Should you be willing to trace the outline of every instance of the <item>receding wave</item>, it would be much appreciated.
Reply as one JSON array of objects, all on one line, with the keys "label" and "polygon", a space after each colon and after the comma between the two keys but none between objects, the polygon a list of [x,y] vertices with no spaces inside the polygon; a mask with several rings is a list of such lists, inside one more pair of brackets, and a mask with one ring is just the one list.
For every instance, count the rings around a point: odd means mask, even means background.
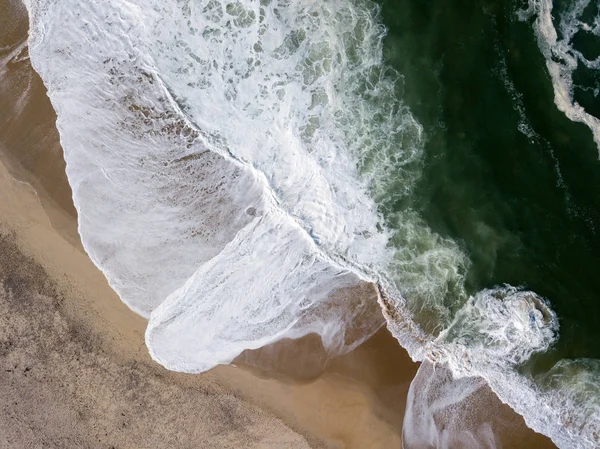
[{"label": "receding wave", "polygon": [[[384,64],[382,44],[385,33],[375,4],[363,0],[319,1],[310,0],[114,2],[31,0],[28,5],[31,24],[30,47],[32,62],[44,81],[55,109],[84,247],[125,303],[136,312],[150,319],[145,339],[152,357],[173,371],[200,372],[231,361],[246,349],[257,348],[281,339],[318,333],[331,355],[353,349],[382,325],[368,298],[355,298],[351,304],[333,300],[336,291],[367,281],[380,285],[379,302],[392,332],[413,358],[447,364],[455,376],[483,376],[502,400],[524,415],[530,425],[566,447],[589,446],[598,436],[598,409],[581,407],[582,391],[595,385],[582,365],[558,366],[542,387],[516,371],[533,353],[547,350],[557,338],[558,320],[546,301],[534,293],[503,285],[471,295],[464,289],[469,260],[457,243],[434,233],[410,206],[412,192],[422,170],[424,132],[402,100],[401,75]],[[569,369],[578,370],[580,382],[561,396],[555,394]],[[537,412],[540,400],[549,408],[546,419]]]}]

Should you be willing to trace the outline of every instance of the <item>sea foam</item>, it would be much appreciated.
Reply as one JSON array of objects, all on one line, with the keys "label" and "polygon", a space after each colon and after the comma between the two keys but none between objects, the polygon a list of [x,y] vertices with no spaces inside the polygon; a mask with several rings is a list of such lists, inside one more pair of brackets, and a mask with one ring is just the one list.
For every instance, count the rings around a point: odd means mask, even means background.
[{"label": "sea foam", "polygon": [[[583,123],[591,129],[600,154],[600,119],[589,113],[579,104],[574,99],[574,90],[573,75],[579,64],[583,64],[589,69],[600,70],[600,57],[589,59],[573,45],[573,38],[579,32],[586,32],[600,36],[600,16],[594,17],[591,24],[584,19],[584,13],[594,0],[576,0],[570,3],[566,10],[561,12],[555,21],[553,14],[554,5],[552,0],[529,0],[528,8],[517,12],[521,20],[533,20],[539,48],[544,56],[553,85],[556,105],[570,120]],[[594,96],[598,98],[599,92],[595,92]]]},{"label": "sea foam", "polygon": [[[379,224],[378,210],[358,172],[373,170],[357,163],[368,139],[378,161],[393,157],[388,169],[415,157],[414,151],[393,155],[395,135],[404,136],[405,128],[420,129],[393,93],[394,81],[380,69],[382,27],[373,19],[374,9],[306,2],[222,4],[214,1],[201,4],[159,3],[148,9],[131,3],[81,4],[71,9],[68,2],[31,4],[32,18],[45,17],[32,25],[31,51],[58,114],[58,123],[84,247],[121,297],[135,311],[151,319],[146,338],[152,356],[171,369],[198,372],[230,361],[245,349],[260,347],[283,337],[296,337],[316,331],[333,353],[351,349],[345,338],[346,323],[363,310],[360,303],[340,310],[323,304],[334,290],[365,280],[377,280],[374,268],[389,264],[388,235]],[[389,101],[387,127],[372,126],[383,119],[373,104]],[[365,321],[364,338],[368,338],[381,324],[377,319]],[[369,134],[354,126],[357,119],[377,131]],[[68,17],[69,27],[54,28],[57,17]],[[371,95],[374,99],[371,105],[360,98]]]},{"label": "sea foam", "polygon": [[[383,29],[375,5],[366,1],[315,1],[309,0],[116,2],[32,0],[28,4],[31,24],[30,49],[33,67],[41,74],[55,109],[83,245],[125,304],[149,320],[145,341],[153,358],[173,371],[200,372],[231,361],[243,351],[317,332],[332,355],[346,352],[374,333],[381,324],[364,297],[345,303],[332,300],[336,291],[367,281],[380,285],[379,300],[390,329],[415,360],[428,359],[448,366],[456,377],[482,376],[499,396],[527,418],[529,424],[565,447],[590,447],[597,415],[579,416],[574,400],[562,406],[550,381],[547,393],[516,370],[531,354],[548,349],[557,337],[558,321],[544,299],[508,285],[468,295],[463,281],[470,262],[457,243],[433,233],[414,210],[396,207],[410,195],[422,168],[423,130],[400,98],[401,76],[383,64]],[[552,410],[540,418],[536,407],[541,397]],[[560,416],[576,416],[570,428],[562,430]],[[348,327],[363,337],[348,338]],[[569,398],[580,397],[576,388]]]}]

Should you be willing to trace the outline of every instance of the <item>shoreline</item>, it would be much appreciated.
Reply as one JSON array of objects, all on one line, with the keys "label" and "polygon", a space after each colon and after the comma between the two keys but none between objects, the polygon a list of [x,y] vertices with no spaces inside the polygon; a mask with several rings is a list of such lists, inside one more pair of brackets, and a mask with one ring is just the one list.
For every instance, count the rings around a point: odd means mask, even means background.
[{"label": "shoreline", "polygon": [[[6,218],[8,210],[17,210],[17,203],[26,209],[22,214],[0,224],[2,235],[14,235],[14,247],[41,270],[34,270],[45,274],[44,285],[54,291],[54,300],[62,304],[54,313],[74,334],[64,342],[67,347],[81,339],[88,366],[100,362],[114,366],[116,370],[130,367],[142,384],[159,377],[163,386],[167,384],[175,391],[180,390],[201,402],[210,402],[205,396],[215,390],[227,396],[232,395],[250,409],[246,415],[265,414],[284,438],[283,429],[291,429],[307,441],[308,447],[357,447],[397,447],[401,440],[402,407],[392,413],[379,403],[378,396],[352,377],[357,377],[345,365],[361,367],[370,355],[363,353],[363,361],[356,354],[334,361],[326,373],[305,381],[295,381],[284,375],[274,379],[250,367],[220,366],[204,374],[196,375],[169,372],[151,360],[144,344],[144,332],[146,321],[129,310],[112,291],[101,274],[80,250],[71,246],[52,229],[36,194],[28,185],[14,179],[0,166],[1,204],[0,211]],[[64,384],[76,383],[77,371],[88,371],[80,366],[74,368],[74,373],[62,373]],[[76,393],[77,401],[85,403],[93,397],[91,386]],[[28,389],[33,392],[46,388],[52,381],[38,379],[38,383],[29,385]],[[9,337],[26,353],[31,347],[31,342],[23,346],[22,337],[17,334]],[[404,397],[417,366],[407,365],[409,372],[404,383]],[[43,318],[38,310],[29,310],[30,327]],[[180,411],[187,406],[178,402],[172,408],[159,410],[161,415]],[[384,331],[378,334],[379,339],[387,340],[389,350],[394,343]],[[92,404],[100,409],[107,406],[101,398],[93,398]],[[13,361],[20,351],[14,348],[7,355]],[[34,358],[24,364],[35,366],[42,363]],[[27,287],[23,287],[23,295],[37,295]],[[50,371],[46,366],[47,377],[52,377],[51,371],[60,369],[54,365]],[[109,377],[102,389],[112,389]],[[372,378],[374,383],[383,374],[375,372]],[[277,440],[271,447],[277,447],[284,440]],[[55,348],[56,357],[61,358],[60,349]],[[16,314],[10,311],[7,317],[14,319]],[[7,424],[0,414],[0,423]],[[374,435],[380,444],[372,442]],[[6,244],[0,249],[6,253]],[[15,369],[24,365],[18,362]],[[151,421],[159,416],[149,416]]]},{"label": "shoreline", "polygon": [[[385,328],[347,355],[317,365],[300,376],[289,363],[289,351],[311,355],[319,345],[311,335],[299,341],[283,342],[243,355],[236,366],[220,366],[200,376],[170,372],[151,360],[144,343],[145,320],[128,309],[109,286],[106,280],[84,252],[77,231],[77,223],[55,124],[56,117],[41,82],[26,58],[11,68],[0,67],[0,106],[10,111],[0,128],[0,231],[6,239],[0,250],[22,261],[14,267],[34,274],[1,279],[5,297],[19,295],[27,305],[26,309],[12,308],[4,319],[24,322],[24,328],[13,329],[5,341],[14,341],[2,356],[17,362],[19,380],[4,385],[5,395],[18,394],[22,407],[0,413],[0,427],[7,427],[7,434],[34,443],[39,435],[18,433],[22,422],[37,423],[36,431],[44,438],[64,444],[75,441],[92,446],[92,438],[104,438],[103,443],[143,445],[133,438],[142,438],[146,445],[168,443],[185,447],[205,435],[219,447],[335,447],[376,448],[401,447],[404,410],[409,387],[418,367]],[[546,438],[526,428],[521,417],[513,413],[513,431],[535,441],[538,447],[551,447]],[[48,362],[39,341],[29,339],[27,327],[42,330],[56,345],[51,350],[52,360]],[[0,0],[0,10],[17,13],[16,3]],[[59,417],[44,424],[38,415],[50,409]],[[64,425],[72,426],[67,441],[57,434]],[[22,36],[27,30],[26,19],[14,33]],[[34,407],[36,392],[42,399],[38,410]],[[211,426],[222,426],[221,432],[213,436]],[[157,420],[169,423],[155,429],[152,424]],[[126,386],[119,381],[121,375],[132,380]],[[13,279],[25,280],[20,288]],[[40,367],[39,377],[30,374]],[[79,373],[92,380],[81,381]],[[7,36],[0,36],[3,48]],[[51,310],[53,322],[46,316]],[[63,402],[53,405],[57,397]],[[491,405],[505,411],[500,404]]]}]

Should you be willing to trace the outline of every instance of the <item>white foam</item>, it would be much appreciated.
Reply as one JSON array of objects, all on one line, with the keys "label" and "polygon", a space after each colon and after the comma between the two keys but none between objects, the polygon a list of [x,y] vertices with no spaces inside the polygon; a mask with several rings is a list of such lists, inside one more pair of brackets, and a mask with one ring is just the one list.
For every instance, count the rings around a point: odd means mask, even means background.
[{"label": "white foam", "polygon": [[487,364],[496,363],[506,366],[517,366],[528,360],[533,353],[546,351],[554,341],[558,330],[558,320],[547,303],[533,292],[519,290],[511,286],[484,290],[471,297],[463,307],[457,312],[451,325],[446,328],[431,345],[430,353],[435,354],[438,345],[442,346],[442,360],[450,362],[454,372],[458,372],[464,369],[464,374],[470,374],[473,369],[474,360],[481,359]]},{"label": "white foam", "polygon": [[493,449],[501,446],[497,444],[494,427],[504,425],[502,411],[494,406],[494,398],[489,398],[493,393],[485,389],[486,383],[481,377],[470,377],[454,378],[450,370],[426,360],[421,365],[410,386],[407,398],[407,403],[402,427],[403,445],[408,448],[433,447],[441,449],[449,449],[453,448],[472,449],[486,448]]},{"label": "white foam", "polygon": [[[394,95],[394,79],[381,70],[383,30],[375,19],[376,11],[368,4],[324,2],[242,2],[226,5],[211,0],[203,3],[159,2],[151,5],[115,2],[56,3],[39,1],[33,5],[31,42],[32,63],[44,79],[55,108],[84,247],[121,297],[134,311],[151,318],[146,337],[152,356],[171,369],[197,372],[230,361],[245,349],[258,347],[284,336],[295,337],[316,331],[333,353],[351,349],[344,336],[346,326],[361,309],[327,302],[334,290],[363,280],[377,280],[374,268],[388,265],[393,255],[387,247],[389,236],[379,225],[378,209],[368,191],[379,165],[357,164],[365,152],[386,163],[387,172],[400,169],[420,154],[417,146],[398,153],[397,142],[412,133],[419,144],[420,128]],[[376,317],[362,327],[365,339],[381,325]]]},{"label": "white foam", "polygon": [[[57,120],[84,247],[126,304],[150,320],[145,340],[153,357],[170,369],[196,373],[230,361],[246,349],[256,348],[283,338],[317,332],[331,353],[345,352],[361,342],[346,339],[346,327],[361,321],[359,329],[367,339],[380,325],[377,319],[356,318],[368,308],[331,300],[336,291],[365,280],[378,282],[385,294],[380,299],[392,331],[414,358],[448,362],[457,375],[481,375],[515,409],[529,415],[537,396],[514,366],[552,343],[557,326],[552,313],[540,298],[508,287],[467,298],[463,281],[469,262],[457,243],[434,234],[412,210],[387,214],[387,229],[378,208],[387,209],[410,192],[420,172],[423,131],[396,94],[397,74],[383,66],[382,43],[384,32],[372,3],[360,1],[248,0],[225,4],[216,0],[143,2],[43,1],[30,2],[32,64],[42,77],[58,116]],[[556,420],[532,424],[554,436]]]},{"label": "white foam", "polygon": [[553,21],[553,0],[529,0],[529,5],[527,9],[519,12],[519,18],[526,21],[535,15],[534,24],[538,45],[546,60],[546,64],[551,77],[555,96],[554,100],[556,105],[570,120],[583,123],[590,128],[600,154],[600,119],[586,112],[584,108],[574,100],[573,87],[573,74],[579,62],[591,69],[600,70],[600,57],[594,60],[587,60],[584,55],[573,47],[571,41],[574,35],[580,30],[585,30],[600,36],[600,18],[595,18],[595,25],[591,27],[580,19],[585,8],[594,0],[575,0],[561,16],[559,20],[560,39]]},{"label": "white foam", "polygon": [[[424,361],[410,386],[403,426],[403,439],[406,447],[469,448],[488,448],[503,447],[496,440],[495,435],[509,435],[513,421],[506,411],[496,406],[490,390],[484,387],[488,384],[482,377],[461,376],[449,369],[447,365]],[[500,383],[496,374],[492,386],[510,394],[499,396],[511,399],[510,405],[517,404],[516,410],[521,413],[526,412],[525,416],[529,425],[540,425],[546,429],[553,427],[554,431],[550,434],[559,447],[596,447],[599,439],[597,418],[600,405],[600,391],[596,377],[600,367],[598,360],[581,359],[577,361],[569,360],[561,361],[535,383],[505,376]],[[512,442],[522,443],[513,437]],[[531,409],[534,405],[535,414]]]},{"label": "white foam", "polygon": [[[425,344],[425,358],[435,364],[448,369],[456,380],[476,376],[484,378],[499,398],[524,417],[529,427],[550,437],[561,448],[592,448],[597,446],[600,436],[600,420],[598,372],[598,363],[574,362],[579,374],[571,375],[572,371],[563,368],[569,361],[562,361],[541,380],[521,373],[516,369],[534,353],[546,351],[557,339],[558,325],[557,317],[545,301],[533,292],[520,290],[509,286],[482,291],[471,297],[456,314],[452,324],[441,333],[436,339]],[[427,423],[436,412],[420,398],[414,398],[414,419]],[[416,431],[412,429],[413,438],[441,438],[445,436],[436,432]]]},{"label": "white foam", "polygon": [[[226,363],[246,349],[256,349],[284,337],[295,338],[314,332],[321,334],[326,347],[341,349],[346,323],[339,321],[341,313],[333,308],[316,313],[315,305],[325,301],[334,291],[352,284],[353,276],[314,254],[311,242],[301,231],[287,224],[288,217],[274,212],[256,219],[240,232],[219,255],[203,265],[188,280],[185,285],[167,298],[153,313],[147,330],[147,342],[151,355],[168,368],[190,372],[200,372],[211,368],[218,363]],[[246,294],[240,296],[240,285],[246,286]]]}]

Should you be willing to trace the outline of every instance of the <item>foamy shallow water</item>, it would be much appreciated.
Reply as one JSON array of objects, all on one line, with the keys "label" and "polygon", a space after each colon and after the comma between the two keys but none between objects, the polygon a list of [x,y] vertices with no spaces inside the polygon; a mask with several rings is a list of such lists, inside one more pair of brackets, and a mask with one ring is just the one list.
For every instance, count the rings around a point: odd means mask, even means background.
[{"label": "foamy shallow water", "polygon": [[[410,196],[421,169],[423,138],[422,129],[398,95],[399,75],[383,64],[382,41],[385,33],[374,4],[368,2],[244,1],[227,4],[212,0],[201,2],[170,1],[152,3],[29,1],[31,25],[30,50],[33,64],[44,80],[55,108],[84,248],[128,306],[150,320],[145,339],[152,357],[169,369],[197,373],[231,361],[244,350],[260,347],[286,337],[296,338],[316,331],[332,355],[347,352],[374,333],[381,323],[375,318],[361,321],[363,339],[346,341],[346,330],[369,305],[331,303],[334,291],[365,281],[377,282],[386,293],[381,299],[392,332],[415,359],[447,364],[458,377],[483,376],[499,396],[524,416],[530,426],[552,437],[561,447],[592,447],[598,436],[598,409],[579,410],[579,404],[556,395],[554,386],[547,393],[515,370],[533,354],[548,349],[557,338],[558,321],[545,299],[506,285],[469,296],[463,284],[469,261],[457,243],[432,233],[417,213],[408,209],[384,217],[381,211],[393,201]],[[574,399],[589,377],[584,370],[569,396]],[[541,400],[548,413],[536,412]]]}]

